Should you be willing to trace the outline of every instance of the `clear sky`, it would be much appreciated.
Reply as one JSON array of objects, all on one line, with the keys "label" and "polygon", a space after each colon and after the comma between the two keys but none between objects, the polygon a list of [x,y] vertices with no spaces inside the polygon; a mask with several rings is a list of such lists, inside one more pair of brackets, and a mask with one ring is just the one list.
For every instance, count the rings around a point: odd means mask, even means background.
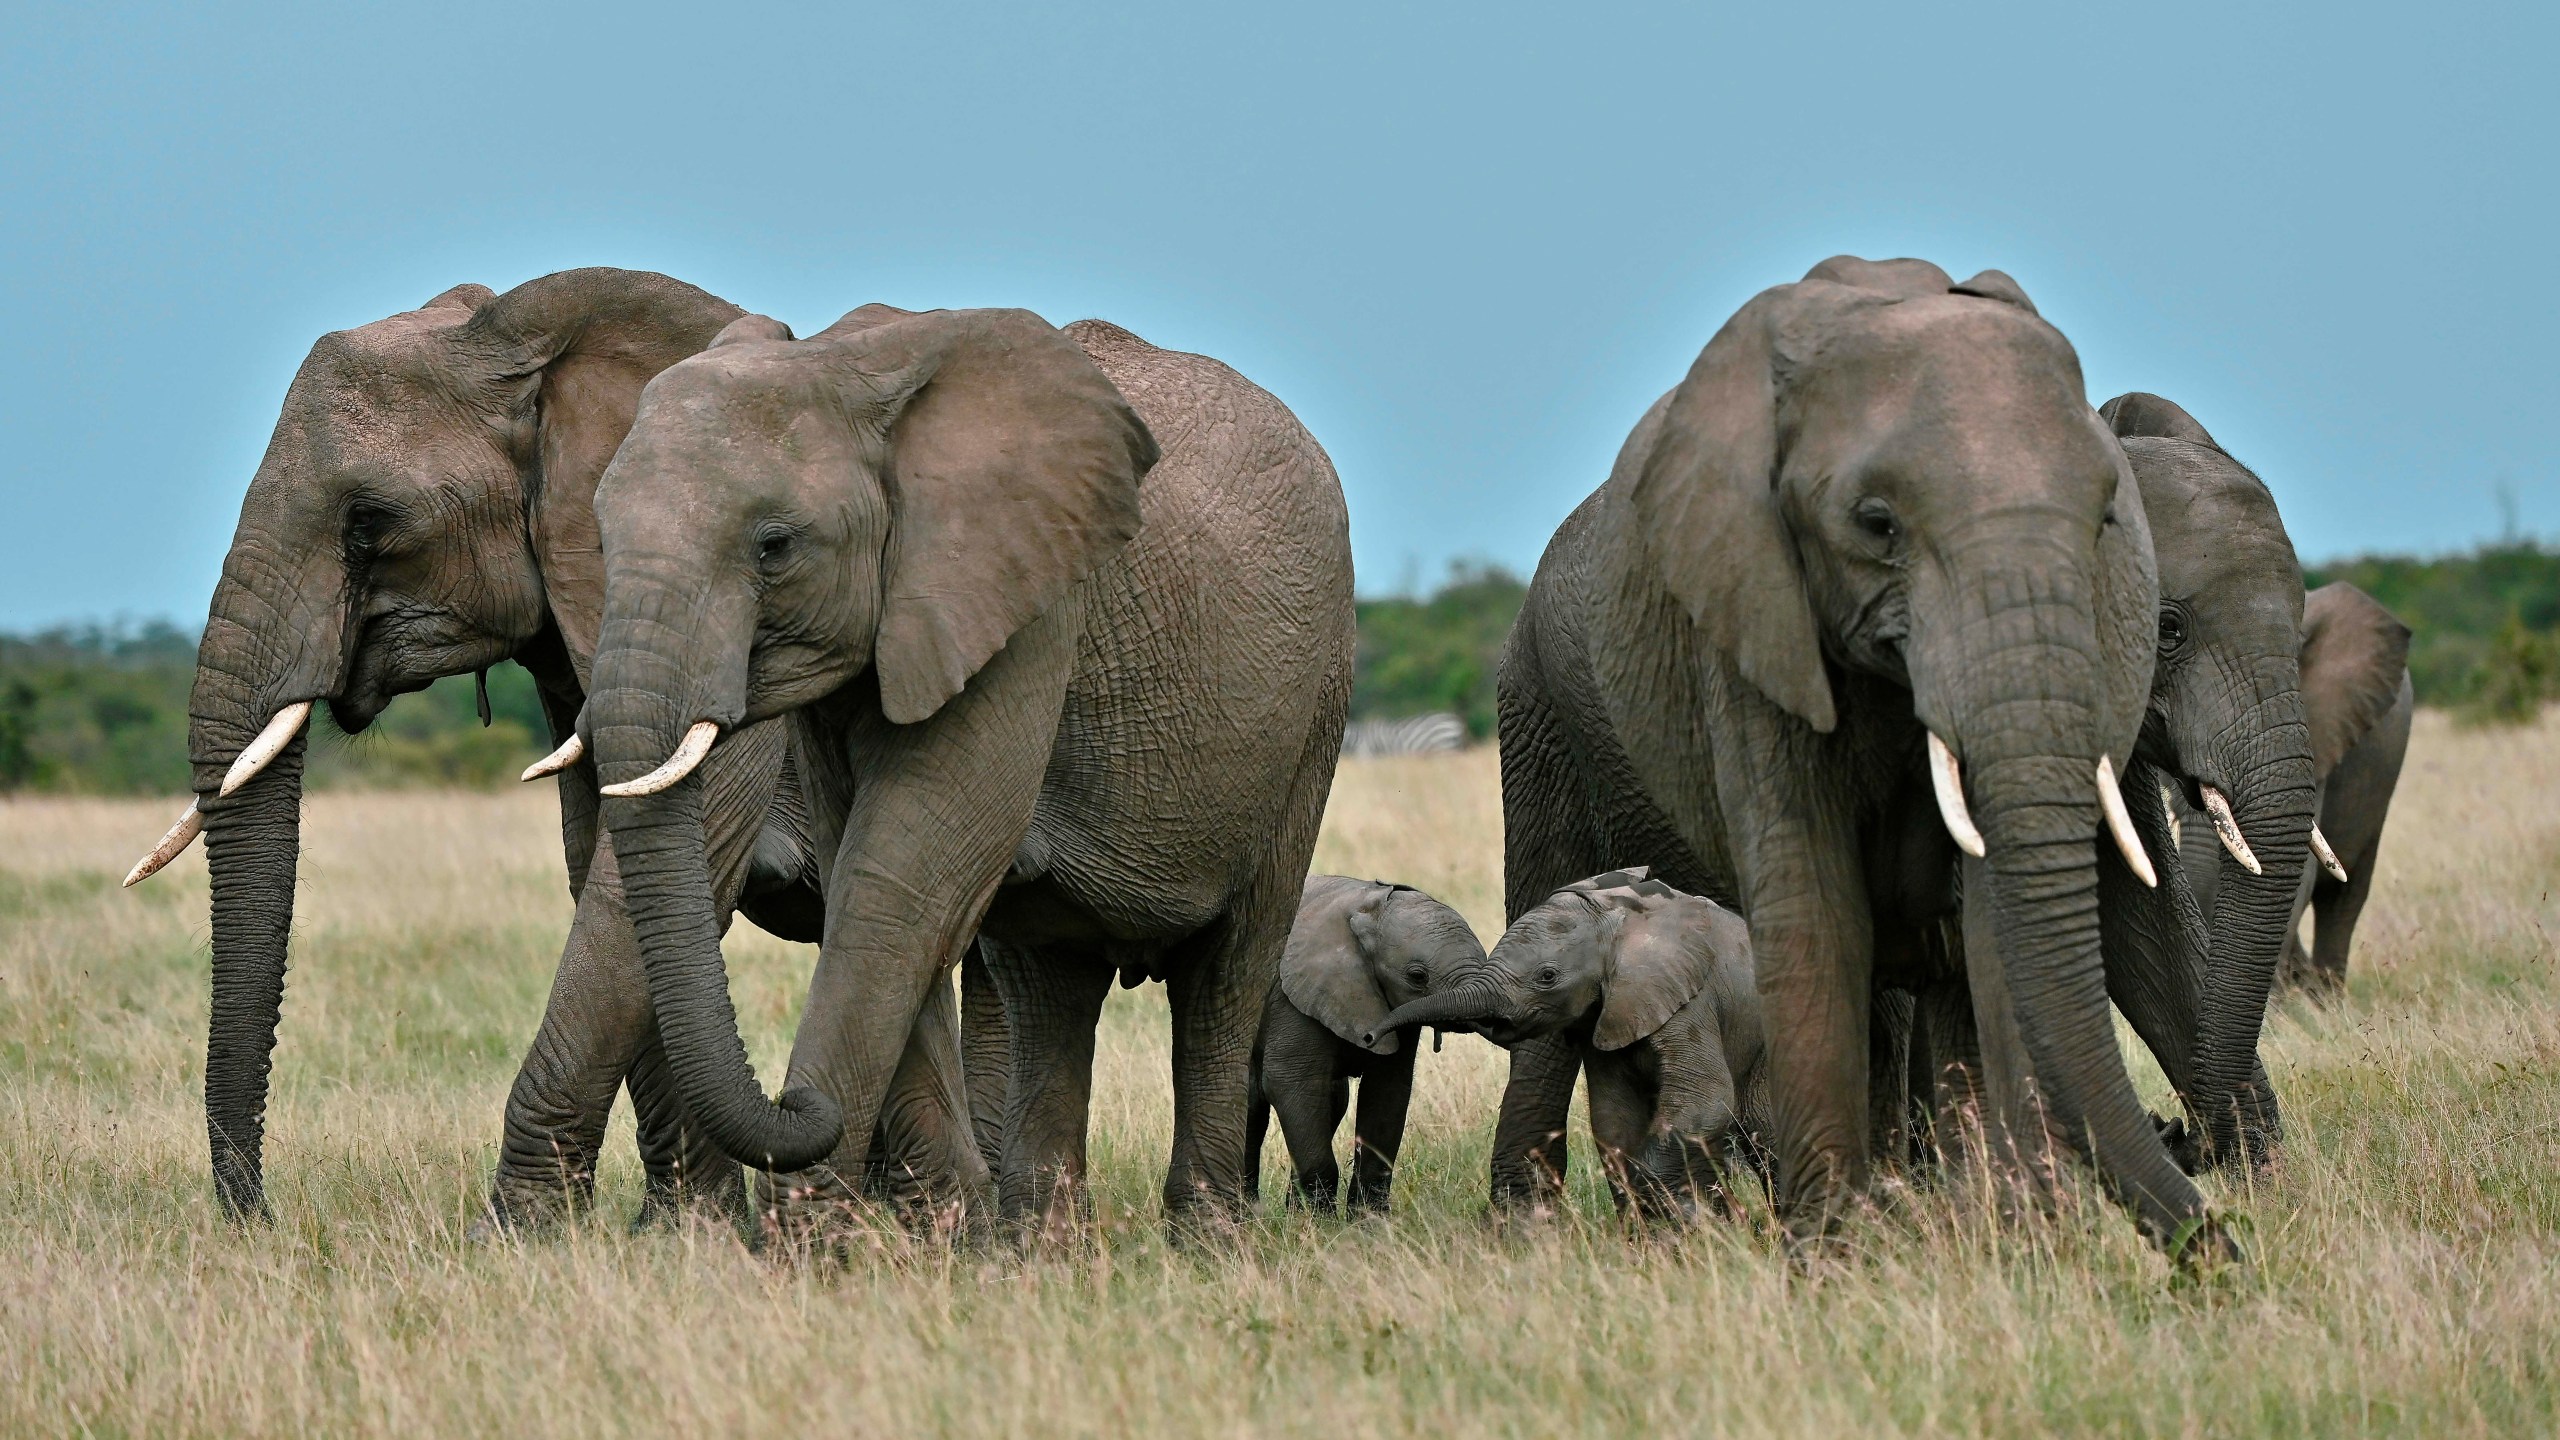
[{"label": "clear sky", "polygon": [[1838,251],[2007,269],[2080,348],[2094,401],[2133,387],[2177,397],[2273,485],[2303,554],[2456,548],[2503,528],[2560,535],[2560,471],[2554,464],[2559,7],[2432,5],[1223,5],[1193,4],[823,6],[457,5],[137,8],[20,3],[0,49],[0,519],[0,628],[121,615],[200,623],[243,494],[293,369],[316,335],[414,306],[444,288],[597,263],[664,270],[809,332],[857,304],[1029,306],[1058,323],[1093,314],[1228,361],[1287,401],[1333,454],[1346,488],[1363,591],[1431,583],[1456,556],[1530,567],[1553,526],[1603,475],[1626,431],[1740,301]]}]

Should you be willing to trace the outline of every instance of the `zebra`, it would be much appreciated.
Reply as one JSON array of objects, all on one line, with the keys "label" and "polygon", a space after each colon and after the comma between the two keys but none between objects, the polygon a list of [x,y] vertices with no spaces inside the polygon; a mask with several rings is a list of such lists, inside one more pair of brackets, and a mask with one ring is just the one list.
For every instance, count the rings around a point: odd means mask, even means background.
[{"label": "zebra", "polygon": [[1392,719],[1375,718],[1350,721],[1344,730],[1341,753],[1346,757],[1380,757],[1452,752],[1462,749],[1468,738],[1464,722],[1456,715],[1445,711]]}]

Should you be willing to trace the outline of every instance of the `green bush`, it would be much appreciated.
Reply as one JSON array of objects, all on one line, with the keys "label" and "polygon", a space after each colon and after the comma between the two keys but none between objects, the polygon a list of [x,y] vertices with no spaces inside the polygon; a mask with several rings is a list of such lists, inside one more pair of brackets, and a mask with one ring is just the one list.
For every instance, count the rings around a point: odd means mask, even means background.
[{"label": "green bush", "polygon": [[1426,597],[1388,597],[1358,601],[1358,646],[1351,714],[1356,718],[1392,718],[1444,710],[1459,715],[1477,740],[1490,737],[1494,731],[1496,670],[1502,645],[1527,591],[1521,579],[1499,566],[1461,561],[1452,567],[1448,581]]}]

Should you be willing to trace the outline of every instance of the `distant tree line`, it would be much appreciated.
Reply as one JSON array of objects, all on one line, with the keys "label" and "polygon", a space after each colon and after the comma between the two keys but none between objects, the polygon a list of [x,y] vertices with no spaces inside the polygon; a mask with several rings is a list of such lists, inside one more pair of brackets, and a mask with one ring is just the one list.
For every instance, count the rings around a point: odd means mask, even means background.
[{"label": "distant tree line", "polygon": [[[26,790],[96,794],[177,793],[189,788],[188,703],[194,677],[196,639],[164,621],[135,626],[65,626],[30,635],[0,635],[0,792]],[[313,788],[497,784],[544,751],[547,731],[531,676],[509,663],[488,672],[492,725],[479,727],[472,677],[449,677],[422,693],[400,698],[362,736],[346,737],[321,708],[313,727],[306,778]]]},{"label": "distant tree line", "polygon": [[[193,679],[195,638],[164,621],[138,625],[60,627],[29,636],[0,635],[0,792],[169,793],[187,789],[187,702]],[[2309,585],[2344,579],[2368,591],[2414,628],[2410,666],[2419,700],[2486,721],[2526,719],[2560,692],[2560,552],[2530,540],[2505,542],[2442,558],[2361,557],[2309,568]],[[1459,715],[1475,740],[1491,739],[1495,723],[1494,691],[1500,648],[1526,593],[1522,579],[1497,565],[1462,562],[1430,593],[1361,599],[1353,716],[1388,719],[1443,710]],[[315,725],[309,772],[313,787],[499,784],[544,750],[547,731],[531,679],[514,665],[501,665],[487,676],[494,723],[478,726],[471,677],[452,677],[396,703],[361,736],[343,737],[324,717]]]}]

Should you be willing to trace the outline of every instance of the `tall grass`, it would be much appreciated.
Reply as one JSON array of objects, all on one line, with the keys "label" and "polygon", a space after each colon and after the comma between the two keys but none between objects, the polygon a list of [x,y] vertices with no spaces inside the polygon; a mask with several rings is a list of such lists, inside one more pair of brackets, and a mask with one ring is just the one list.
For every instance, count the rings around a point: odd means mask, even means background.
[{"label": "tall grass", "polygon": [[[1626,1235],[1586,1174],[1566,1222],[1534,1233],[1497,1232],[1483,1221],[1484,1162],[1501,1056],[1471,1037],[1423,1057],[1394,1216],[1345,1226],[1271,1212],[1233,1246],[1181,1250],[1160,1237],[1154,1198],[1171,1135],[1161,991],[1117,993],[1107,1014],[1094,1121],[1096,1242],[1034,1256],[882,1239],[848,1263],[791,1264],[750,1253],[718,1230],[625,1234],[640,1188],[626,1117],[616,1118],[595,1215],[548,1239],[478,1244],[466,1238],[493,1159],[501,1099],[538,1014],[568,910],[551,809],[543,795],[317,795],[309,805],[301,914],[269,1132],[274,1228],[237,1233],[213,1211],[198,1102],[205,1001],[205,885],[199,859],[130,894],[114,882],[166,820],[164,805],[75,800],[0,803],[0,1435],[825,1433],[1530,1434],[2549,1434],[2560,1429],[2560,1021],[2549,887],[2560,852],[2560,722],[2499,733],[2461,731],[2423,715],[2344,1006],[2279,1011],[2268,1042],[2292,1137],[2280,1170],[2219,1200],[2249,1217],[2253,1267],[2182,1281],[2102,1201],[2071,1201],[2054,1218],[1997,1224],[1941,1193],[1902,1196],[1859,1224],[1848,1259],[1807,1272],[1788,1264],[1764,1216],[1675,1235]],[[1491,935],[1500,923],[1499,813],[1491,754],[1346,765],[1317,863],[1433,889]],[[778,1075],[810,954],[739,927],[730,945],[741,1014],[763,1073]]]}]

